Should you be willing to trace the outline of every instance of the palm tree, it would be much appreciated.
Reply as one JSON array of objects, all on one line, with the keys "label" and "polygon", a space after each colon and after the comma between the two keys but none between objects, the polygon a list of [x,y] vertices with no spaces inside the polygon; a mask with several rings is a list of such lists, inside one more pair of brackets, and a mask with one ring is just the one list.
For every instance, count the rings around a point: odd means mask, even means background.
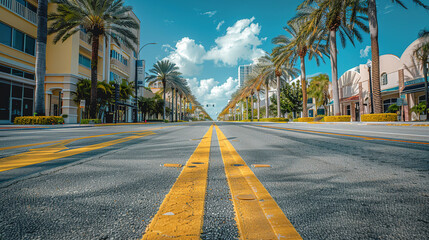
[{"label": "palm tree", "polygon": [[[378,24],[377,15],[376,0],[359,0],[364,2],[368,1],[368,15],[369,27],[371,42],[372,68],[371,66],[372,72],[372,83],[373,93],[374,113],[382,113],[382,102],[380,88],[380,66],[379,55],[378,32]],[[425,9],[429,9],[429,6],[424,4],[419,0],[413,0],[413,2],[425,8]],[[401,0],[390,0],[393,2],[398,4],[404,8],[407,9]]]},{"label": "palm tree", "polygon": [[46,54],[47,32],[47,18],[48,0],[40,0],[38,2],[37,17],[38,23],[37,29],[36,52],[36,65],[35,69],[36,79],[35,104],[35,113],[40,116],[45,116],[45,95],[44,84],[46,69]]},{"label": "palm tree", "polygon": [[[274,64],[272,56],[267,54],[258,59],[258,66],[261,70],[262,74],[268,76],[268,77],[272,76],[276,76],[277,98],[277,117],[280,117],[280,93],[281,81],[286,82],[288,77],[296,77],[298,70],[289,62],[291,61],[286,61],[282,64]],[[268,82],[266,82],[266,97],[268,97]],[[266,105],[267,110],[269,105]],[[267,118],[268,116],[268,110],[267,112]]]},{"label": "palm tree", "polygon": [[157,61],[153,66],[153,67],[154,68],[149,71],[153,74],[148,76],[147,80],[150,86],[156,82],[161,81],[163,86],[163,96],[164,102],[163,117],[164,122],[166,118],[165,108],[166,94],[167,86],[167,82],[173,81],[173,79],[177,78],[182,73],[178,72],[179,68],[173,63],[168,60]]},{"label": "palm tree", "polygon": [[[327,56],[327,46],[323,44],[326,40],[326,35],[319,29],[315,37],[305,32],[301,32],[301,30],[306,23],[302,21],[288,22],[288,26],[283,28],[292,36],[290,38],[283,35],[273,38],[272,43],[279,45],[273,49],[272,55],[276,65],[280,66],[289,61],[294,65],[299,58],[300,62],[301,76],[300,75],[303,94],[303,117],[308,117],[307,106],[307,87],[305,65],[305,58],[307,54],[310,61],[314,57],[318,66],[320,62],[319,58],[323,59],[323,54]],[[315,41],[316,38],[318,42]]]},{"label": "palm tree", "polygon": [[[421,43],[414,49],[413,54],[418,61],[419,61],[422,66],[423,71],[423,75],[425,82],[425,95],[426,109],[429,109],[428,92],[428,71],[429,51],[429,31],[425,30],[422,30],[419,34],[419,38],[422,38],[422,43]],[[425,119],[428,120],[428,118]]]},{"label": "palm tree", "polygon": [[316,99],[316,104],[315,102],[316,107],[316,111],[321,106],[323,106],[325,110],[325,114],[327,114],[327,105],[329,102],[330,97],[329,92],[329,76],[326,74],[319,74],[319,75],[312,77],[311,80],[308,90],[309,96]]},{"label": "palm tree", "polygon": [[90,118],[96,118],[97,108],[97,77],[98,53],[100,38],[104,38],[111,37],[119,46],[122,43],[132,50],[134,48],[131,43],[138,44],[138,38],[130,29],[138,29],[139,25],[128,13],[133,8],[123,5],[123,0],[52,0],[52,2],[58,4],[57,13],[49,13],[48,20],[52,22],[48,30],[48,34],[57,34],[54,38],[54,44],[61,40],[62,42],[66,41],[69,37],[82,30],[86,31],[89,36],[92,43],[91,74],[91,87]]},{"label": "palm tree", "polygon": [[298,8],[297,16],[293,18],[290,22],[306,22],[301,31],[302,34],[300,38],[306,38],[310,33],[310,39],[314,40],[323,41],[326,37],[320,38],[318,36],[328,35],[330,52],[329,52],[331,64],[334,105],[334,115],[341,115],[340,109],[338,86],[337,55],[337,47],[336,42],[337,33],[338,31],[343,48],[346,44],[346,39],[347,37],[354,46],[354,37],[360,42],[363,41],[359,31],[369,32],[368,27],[362,22],[368,19],[364,16],[368,11],[367,5],[365,0],[361,1],[357,0],[305,0]]}]

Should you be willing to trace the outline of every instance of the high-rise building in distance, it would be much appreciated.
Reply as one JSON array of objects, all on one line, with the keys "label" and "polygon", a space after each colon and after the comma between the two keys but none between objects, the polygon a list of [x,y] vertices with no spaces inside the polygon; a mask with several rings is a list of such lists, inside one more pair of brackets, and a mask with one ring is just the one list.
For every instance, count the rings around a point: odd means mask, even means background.
[{"label": "high-rise building in distance", "polygon": [[251,64],[247,65],[240,65],[238,68],[238,74],[239,86],[241,87],[244,82],[245,81],[247,76],[252,72],[253,65]]}]

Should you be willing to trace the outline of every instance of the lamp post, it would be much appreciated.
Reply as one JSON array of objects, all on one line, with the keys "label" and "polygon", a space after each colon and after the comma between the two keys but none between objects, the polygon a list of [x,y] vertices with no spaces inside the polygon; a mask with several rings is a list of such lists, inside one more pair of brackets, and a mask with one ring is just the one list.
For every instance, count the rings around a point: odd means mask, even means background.
[{"label": "lamp post", "polygon": [[[138,69],[139,65],[141,65],[140,67],[144,68],[143,64],[143,60],[140,60],[138,59],[140,55],[141,50],[148,45],[153,45],[158,43],[147,43],[143,45],[139,50],[136,57],[135,68],[135,107],[134,122],[137,122],[138,116],[138,87],[139,89],[138,80]],[[145,70],[143,68],[143,75]],[[144,80],[143,78],[142,80]]]},{"label": "lamp post", "polygon": [[372,86],[371,71],[372,61],[370,60],[368,60],[366,64],[368,68],[369,73],[369,77],[370,91],[370,101],[371,105],[370,112],[372,114],[374,113],[373,104],[373,93]]}]

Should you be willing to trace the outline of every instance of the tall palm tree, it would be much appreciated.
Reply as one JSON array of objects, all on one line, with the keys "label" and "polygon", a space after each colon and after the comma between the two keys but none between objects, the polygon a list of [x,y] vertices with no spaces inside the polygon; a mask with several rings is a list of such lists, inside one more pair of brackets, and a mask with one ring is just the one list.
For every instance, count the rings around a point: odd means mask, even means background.
[{"label": "tall palm tree", "polygon": [[317,109],[321,106],[323,106],[325,110],[325,114],[327,114],[327,103],[328,105],[330,99],[329,88],[329,76],[326,74],[319,74],[319,75],[312,77],[311,80],[308,90],[309,96],[313,98],[315,98],[316,111],[317,113]]},{"label": "tall palm tree", "polygon": [[[379,55],[378,32],[378,24],[377,15],[376,0],[359,0],[364,2],[368,1],[368,15],[369,27],[371,42],[372,68],[371,66],[372,72],[372,81],[373,95],[374,113],[383,113],[380,86],[380,64]],[[425,8],[425,9],[429,9],[429,6],[425,4],[419,0],[413,0],[413,2]],[[391,0],[391,2],[396,3],[406,9],[406,7],[401,0]]]},{"label": "tall palm tree", "polygon": [[91,74],[91,87],[90,118],[96,118],[97,110],[97,78],[98,52],[100,39],[110,37],[119,45],[123,44],[132,50],[134,47],[131,43],[138,44],[138,37],[130,30],[139,28],[138,23],[128,14],[133,8],[123,5],[123,0],[52,0],[52,2],[58,4],[57,12],[49,14],[48,21],[52,22],[48,30],[48,34],[57,34],[54,38],[54,44],[61,40],[62,42],[66,41],[69,37],[82,30],[86,31],[89,36],[92,43]]},{"label": "tall palm tree", "polygon": [[[292,77],[292,78],[297,76],[298,70],[289,62],[291,61],[286,61],[282,64],[275,64],[272,55],[267,54],[258,59],[258,67],[262,69],[260,70],[264,75],[269,76],[275,76],[275,80],[277,89],[277,109],[278,109],[277,113],[277,117],[280,117],[280,92],[281,82],[286,82],[288,78]],[[266,86],[266,97],[268,97],[268,83]],[[269,107],[267,104],[266,108],[268,109]]]},{"label": "tall palm tree", "polygon": [[150,86],[156,82],[161,81],[163,86],[163,97],[164,101],[163,116],[163,120],[167,119],[166,118],[165,106],[166,96],[167,86],[167,82],[173,81],[176,78],[182,74],[178,71],[179,69],[176,65],[168,60],[157,61],[153,66],[153,68],[149,71],[153,75],[149,75],[146,79],[149,83]]},{"label": "tall palm tree", "polygon": [[[322,42],[325,38],[320,39],[318,36],[328,35],[329,43],[329,52],[331,64],[334,105],[334,115],[341,115],[340,109],[338,86],[337,53],[337,33],[338,31],[343,48],[346,44],[346,39],[347,37],[354,46],[354,37],[360,42],[363,40],[360,34],[360,30],[367,32],[369,31],[368,27],[363,22],[368,20],[365,16],[368,10],[367,5],[365,0],[360,1],[358,0],[305,0],[302,4],[298,6],[298,11],[297,16],[291,19],[290,22],[300,21],[305,22],[305,25],[300,32],[304,38],[310,33],[310,39],[314,39]],[[321,30],[323,34],[320,33]]]},{"label": "tall palm tree", "polygon": [[36,80],[35,103],[35,113],[40,116],[45,116],[45,96],[44,83],[46,71],[46,54],[47,32],[47,18],[48,0],[39,0],[38,2],[37,17],[38,23],[37,29],[36,52],[36,64],[35,70]]},{"label": "tall palm tree", "polygon": [[[319,58],[323,59],[323,55],[327,55],[327,45],[323,43],[326,41],[326,35],[321,29],[315,34],[311,34],[301,31],[305,24],[305,21],[295,21],[287,23],[289,25],[283,28],[292,36],[288,37],[283,35],[273,38],[272,43],[279,45],[273,49],[272,55],[276,65],[280,66],[289,61],[294,65],[299,58],[300,61],[301,77],[301,81],[303,96],[303,117],[308,117],[307,106],[307,87],[305,65],[305,58],[308,53],[308,59],[310,60],[314,57],[318,66],[320,62]],[[314,40],[317,39],[317,42]]]},{"label": "tall palm tree", "polygon": [[[419,34],[419,38],[422,38],[422,43],[421,43],[414,49],[413,54],[417,59],[420,63],[423,70],[423,75],[425,82],[425,95],[426,109],[429,109],[428,88],[428,72],[429,52],[429,31],[425,30],[422,30]],[[425,119],[428,120],[428,118]]]}]

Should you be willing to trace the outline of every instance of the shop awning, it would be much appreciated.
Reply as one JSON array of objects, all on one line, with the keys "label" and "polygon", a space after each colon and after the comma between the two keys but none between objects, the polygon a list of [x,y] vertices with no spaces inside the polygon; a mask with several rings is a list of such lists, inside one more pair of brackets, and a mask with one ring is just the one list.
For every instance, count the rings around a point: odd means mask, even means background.
[{"label": "shop awning", "polygon": [[356,96],[352,96],[347,98],[341,99],[340,103],[341,102],[350,102],[359,101],[359,95],[354,95]]},{"label": "shop awning", "polygon": [[420,84],[410,85],[405,87],[401,93],[402,94],[406,94],[418,92],[424,92],[425,90],[425,84],[423,83],[418,83]]},{"label": "shop awning", "polygon": [[391,92],[398,91],[399,89],[399,87],[394,87],[392,88],[381,90],[382,93]]}]

